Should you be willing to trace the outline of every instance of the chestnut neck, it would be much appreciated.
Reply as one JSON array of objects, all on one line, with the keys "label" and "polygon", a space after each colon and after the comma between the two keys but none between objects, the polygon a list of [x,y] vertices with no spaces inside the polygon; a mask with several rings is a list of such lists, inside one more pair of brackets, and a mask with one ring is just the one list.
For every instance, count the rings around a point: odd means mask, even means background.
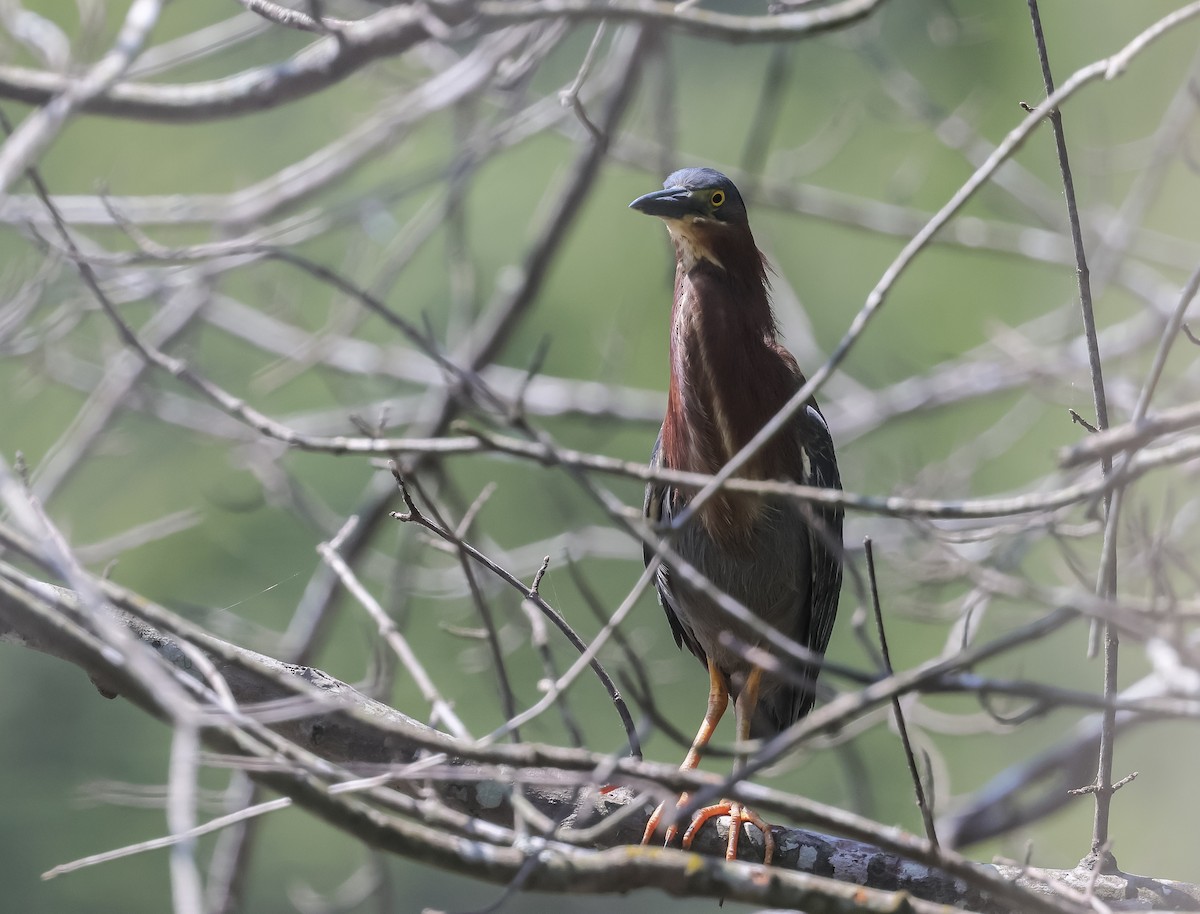
[{"label": "chestnut neck", "polygon": [[[765,263],[747,227],[735,231],[723,230],[719,248],[720,265],[701,259],[685,270],[683,258],[678,258],[670,344],[670,382],[667,412],[662,431],[662,457],[666,467],[713,474],[752,438],[796,390],[799,373],[791,356],[776,342],[776,327],[770,304]],[[778,436],[740,471],[750,479],[784,476],[791,461],[787,436]]]}]

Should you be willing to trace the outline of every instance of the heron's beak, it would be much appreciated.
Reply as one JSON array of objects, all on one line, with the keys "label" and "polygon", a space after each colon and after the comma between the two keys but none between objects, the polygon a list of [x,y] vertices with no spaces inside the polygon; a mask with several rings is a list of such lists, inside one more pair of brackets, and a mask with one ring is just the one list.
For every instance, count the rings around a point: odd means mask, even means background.
[{"label": "heron's beak", "polygon": [[689,215],[695,215],[700,212],[696,200],[688,189],[683,187],[668,187],[663,189],[640,196],[629,204],[630,208],[645,214],[664,218],[679,219]]}]

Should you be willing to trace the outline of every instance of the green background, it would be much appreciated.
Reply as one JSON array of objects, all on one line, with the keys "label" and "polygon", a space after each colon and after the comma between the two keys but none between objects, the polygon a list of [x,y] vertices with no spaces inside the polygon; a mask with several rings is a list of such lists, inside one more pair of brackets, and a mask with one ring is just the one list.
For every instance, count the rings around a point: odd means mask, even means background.
[{"label": "green background", "polygon": [[[791,45],[781,118],[765,159],[769,177],[928,212],[940,207],[973,169],[936,134],[952,111],[995,144],[1043,94],[1024,3],[894,2],[857,27]],[[148,853],[44,882],[38,876],[61,862],[163,834],[162,809],[109,801],[109,784],[159,785],[164,781],[170,731],[122,701],[104,702],[80,671],[9,645],[0,648],[0,875],[5,911],[165,911],[170,895],[165,852]],[[83,546],[176,511],[197,511],[198,522],[183,532],[120,554],[113,579],[267,653],[319,562],[314,547],[327,537],[266,497],[236,447],[126,412],[47,508],[74,545]],[[617,155],[605,167],[529,315],[502,353],[501,363],[523,369],[546,339],[543,373],[664,390],[670,255],[662,228],[625,210],[629,200],[660,185],[658,164]],[[253,116],[187,125],[76,118],[39,164],[55,194],[226,193],[259,180],[331,141],[410,76],[405,61],[385,61],[313,97]],[[1090,381],[1083,372],[955,408],[905,416],[840,446],[843,479],[853,491],[953,497],[1012,491],[1053,470],[1056,450],[1080,438],[1065,410],[1092,415]],[[927,370],[1039,314],[1063,313],[1059,333],[1072,334],[1073,269],[951,245],[923,253],[843,366],[852,380],[874,390]],[[1144,166],[1150,136],[1186,74],[1200,30],[1194,22],[1170,34],[1118,79],[1085,88],[1064,109],[1080,198],[1089,216],[1118,206]],[[653,98],[664,79],[673,80],[678,149],[670,164],[738,164],[772,48],[671,37],[668,62],[649,66],[624,127],[633,137],[666,141],[671,132]],[[785,288],[795,289],[824,353],[835,344],[906,238],[788,209],[749,192],[752,223]],[[1125,870],[1194,881],[1197,874],[1196,728],[1173,722],[1144,728],[1118,746],[1115,773],[1143,773],[1114,803],[1115,852]],[[91,366],[118,353],[114,333],[63,269],[30,321],[39,343],[0,360],[0,450],[10,462],[18,450],[35,471],[85,399],[57,380],[44,355],[56,347]],[[339,207],[346,219],[303,252],[366,282],[385,264],[392,235],[436,192],[426,180],[455,151],[456,117],[433,117],[387,153],[304,205]],[[389,606],[404,591],[402,625],[469,727],[483,733],[500,719],[485,649],[446,630],[478,624],[468,599],[435,599],[410,566],[387,567],[399,553],[454,578],[450,560],[427,549],[402,551],[408,530],[381,536],[368,581]],[[486,301],[505,268],[520,260],[575,152],[570,141],[552,132],[500,154],[469,182],[466,228],[478,300]],[[607,520],[562,473],[510,460],[472,456],[447,463],[467,502],[490,481],[499,484],[475,526],[502,550]],[[351,410],[412,388],[318,369],[278,382],[272,357],[209,327],[171,350],[280,420],[315,409]],[[896,736],[878,725],[839,748],[792,758],[769,782],[919,832],[921,828]],[[304,886],[328,893],[370,857],[359,845],[301,813],[271,815],[254,856],[246,911],[288,911]],[[855,515],[846,538],[855,547],[867,533],[889,544],[881,576],[896,666],[914,665],[942,651],[964,584],[923,581],[897,521]],[[1176,3],[1047,3],[1043,13],[1057,78],[1112,53]],[[937,788],[942,805],[1058,739],[1081,715],[1065,709],[1016,727],[960,736],[931,735],[950,775]],[[647,596],[626,626],[671,721],[690,734],[702,710],[706,681],[692,658],[676,651],[661,612]],[[222,276],[219,290],[311,331],[321,328],[336,302],[328,289],[277,263]],[[496,898],[499,889],[391,859],[379,859],[395,894],[394,910],[475,910]],[[1085,659],[1083,624],[989,666],[985,672],[1098,690],[1101,667]],[[1022,856],[1028,839],[1038,866],[1071,867],[1088,849],[1092,803],[1081,798],[1044,823],[968,854]],[[351,514],[374,469],[366,459],[291,453],[278,461],[334,518]],[[440,230],[383,298],[399,311],[445,329],[450,245]],[[656,425],[564,417],[535,419],[561,443],[637,461],[647,456]],[[316,665],[352,683],[373,670],[375,631],[360,609],[346,601]],[[1143,224],[1196,246],[1196,169],[1176,163]],[[203,79],[283,58],[308,40],[277,28],[244,47],[173,73],[173,80]],[[1061,233],[1061,191],[1049,130],[1039,130],[1006,174],[1036,189]],[[521,702],[536,701],[540,672],[516,598],[493,591]],[[698,905],[645,891],[619,900],[519,895],[510,911],[682,910]],[[594,750],[619,748],[622,730],[595,680],[581,679],[569,698]],[[640,549],[626,548],[581,564],[605,607],[615,607],[640,572]],[[558,552],[541,592],[586,636],[598,630]],[[579,27],[534,77],[530,92],[551,92],[572,79],[592,31]],[[233,4],[169,4],[155,38],[163,41],[235,11]],[[1041,227],[1038,214],[989,186],[967,207],[967,216]],[[1170,522],[1189,479],[1149,484],[1136,516],[1150,530]],[[43,255],[19,230],[0,230],[0,255],[12,282],[36,271]],[[848,589],[830,656],[863,668],[870,665],[850,626],[856,600]],[[1099,322],[1107,326],[1144,306],[1116,287],[1098,295]],[[1020,572],[1041,583],[1065,578],[1061,557],[1040,549],[1024,559]],[[1035,607],[999,602],[985,619],[987,633],[1030,619]],[[420,718],[427,712],[415,687],[401,675],[389,700]],[[75,34],[74,6],[45,1],[29,5]],[[938,697],[925,703],[938,712],[983,716],[974,701]],[[562,726],[550,715],[525,729],[527,739],[563,741]],[[196,228],[150,230],[164,244],[211,239]],[[379,320],[366,319],[356,333],[381,345],[399,342]],[[660,734],[647,744],[648,757],[670,761],[683,752]],[[1147,671],[1138,646],[1124,652],[1123,683]],[[965,471],[953,456],[971,442],[995,442]],[[1072,546],[1094,575],[1097,535]],[[783,331],[800,327],[792,300],[779,298]],[[155,303],[124,304],[129,320],[144,322]],[[1137,382],[1141,359],[1105,366]],[[612,482],[628,505],[641,504],[638,485]],[[129,247],[115,231],[94,233],[110,249]],[[226,774],[208,770],[203,786],[219,792]],[[180,384],[156,376],[153,388],[181,393]],[[1167,383],[1163,398],[1186,396],[1188,386]],[[457,118],[487,117],[486,105],[459,111]],[[561,667],[570,661],[570,647],[554,643]],[[531,578],[538,559],[509,570]],[[1163,281],[1179,285],[1184,273],[1163,269]]]}]

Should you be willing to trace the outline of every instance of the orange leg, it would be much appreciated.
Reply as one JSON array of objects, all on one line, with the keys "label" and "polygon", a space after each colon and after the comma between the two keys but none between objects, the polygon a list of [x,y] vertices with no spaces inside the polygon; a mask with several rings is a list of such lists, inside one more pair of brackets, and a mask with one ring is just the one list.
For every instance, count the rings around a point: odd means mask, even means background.
[{"label": "orange leg", "polygon": [[[729,693],[727,684],[724,677],[710,659],[708,664],[710,679],[710,689],[705,717],[681,766],[680,770],[692,770],[697,767],[704,749],[710,741],[715,730],[728,705]],[[658,806],[650,818],[643,835],[642,844],[648,844],[661,824],[666,808],[666,802]],[[678,825],[673,823],[668,827],[664,843],[669,844],[678,832]],[[688,794],[683,793],[675,806],[678,808],[686,803]],[[685,840],[685,846],[690,845],[690,840]]]},{"label": "orange leg", "polygon": [[[726,800],[701,809],[696,812],[682,840],[682,847],[689,848],[700,828],[711,818],[728,815],[730,819],[726,856],[726,860],[736,860],[741,829],[744,824],[749,823],[759,828],[764,838],[764,864],[770,864],[774,850],[774,843],[769,824],[755,813],[747,809],[739,802]],[[756,667],[752,669],[735,703],[736,738],[740,747],[750,739],[750,726],[758,700],[763,670]],[[735,771],[745,765],[745,756],[739,751],[735,764]]]}]

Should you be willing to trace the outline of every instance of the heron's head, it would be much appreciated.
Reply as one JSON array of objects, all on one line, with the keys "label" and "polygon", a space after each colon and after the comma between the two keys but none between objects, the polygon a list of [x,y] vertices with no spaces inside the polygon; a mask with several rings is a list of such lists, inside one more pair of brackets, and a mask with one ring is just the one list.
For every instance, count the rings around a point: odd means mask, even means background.
[{"label": "heron's head", "polygon": [[745,252],[747,244],[754,250],[744,202],[737,188],[727,176],[711,168],[687,168],[675,172],[666,179],[663,189],[640,196],[628,205],[634,210],[663,219],[676,244],[680,264],[688,272],[698,263],[705,261],[724,269],[730,269]]}]

